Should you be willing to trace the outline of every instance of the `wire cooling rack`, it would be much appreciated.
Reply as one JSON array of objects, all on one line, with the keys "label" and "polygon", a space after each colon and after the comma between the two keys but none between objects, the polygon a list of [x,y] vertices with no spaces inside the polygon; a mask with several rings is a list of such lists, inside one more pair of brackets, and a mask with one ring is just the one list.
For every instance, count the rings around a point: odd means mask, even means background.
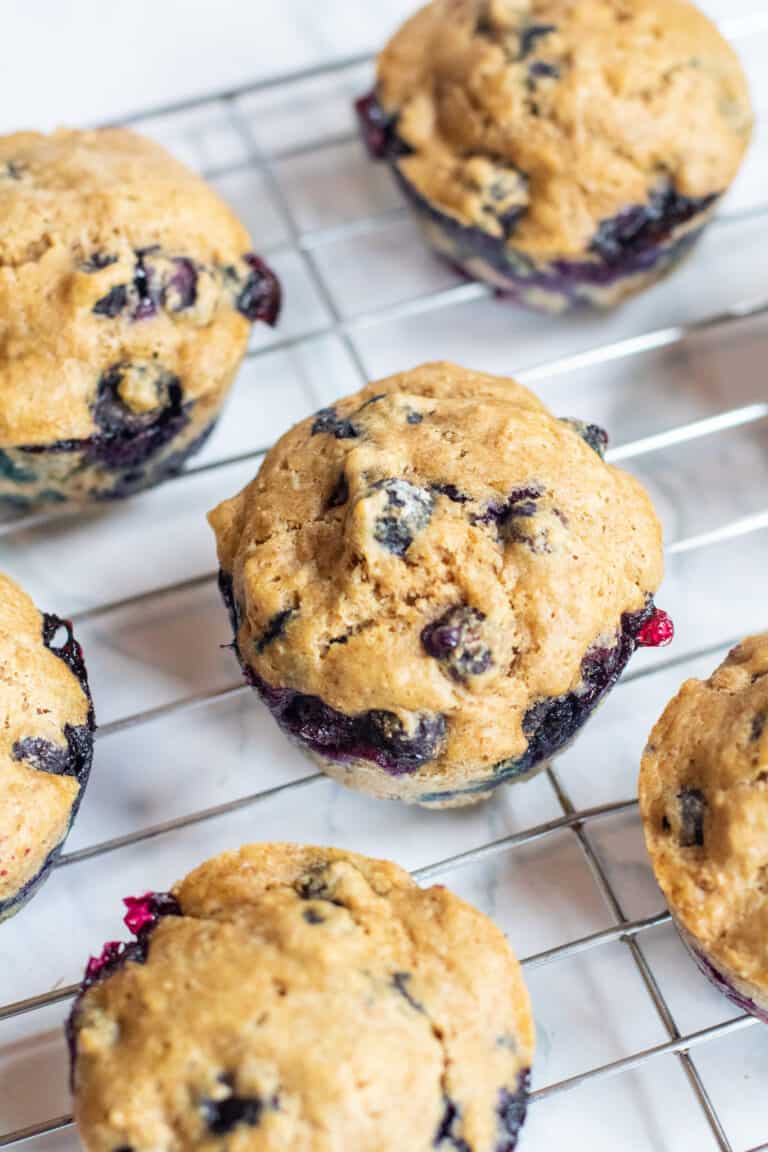
[{"label": "wire cooling rack", "polygon": [[[49,610],[70,611],[89,660],[100,723],[93,777],[78,824],[50,882],[29,908],[0,930],[0,1149],[32,1141],[55,1149],[73,1146],[60,1027],[86,956],[118,932],[119,895],[168,883],[206,855],[248,840],[280,838],[332,842],[407,862],[419,882],[445,880],[499,920],[524,960],[539,1024],[539,1057],[524,1148],[643,1149],[768,1150],[768,1120],[759,1083],[768,1059],[767,1033],[710,991],[681,950],[641,852],[634,782],[643,737],[684,675],[710,669],[732,641],[768,625],[760,588],[768,522],[768,402],[760,356],[768,350],[767,301],[753,255],[767,235],[760,151],[696,255],[672,280],[612,316],[548,321],[516,312],[481,285],[462,281],[426,253],[389,178],[365,158],[349,116],[349,99],[370,83],[371,58],[361,55],[140,114],[125,122],[156,136],[204,173],[239,208],[287,287],[285,323],[273,334],[257,333],[222,427],[205,453],[178,478],[107,513],[58,510],[16,515],[0,523],[2,562]],[[659,601],[678,618],[678,647],[668,653],[642,654],[577,745],[534,783],[506,790],[486,807],[466,813],[421,813],[344,792],[314,772],[280,739],[218,645],[227,639],[223,612],[217,602],[212,544],[201,533],[203,511],[250,479],[273,435],[315,407],[391,369],[444,356],[515,375],[565,414],[591,417],[619,431],[610,458],[636,470],[651,489],[667,525],[669,582]],[[570,1111],[558,1106],[572,1089]]]}]

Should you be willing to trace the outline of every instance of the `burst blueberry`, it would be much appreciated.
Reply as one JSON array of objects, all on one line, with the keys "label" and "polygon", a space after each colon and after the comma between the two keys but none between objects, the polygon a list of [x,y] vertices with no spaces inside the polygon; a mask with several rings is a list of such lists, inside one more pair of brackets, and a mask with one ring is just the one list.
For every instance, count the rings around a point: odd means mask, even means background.
[{"label": "burst blueberry", "polygon": [[571,418],[562,418],[562,422],[572,427],[578,434],[600,457],[604,458],[609,442],[608,433],[598,425]]},{"label": "burst blueberry", "polygon": [[427,625],[421,632],[421,642],[428,654],[443,664],[453,678],[460,681],[487,672],[493,663],[492,655],[485,639],[484,623],[486,618],[482,612],[465,604],[460,604],[448,609],[440,618]]},{"label": "burst blueberry", "polygon": [[374,527],[374,539],[387,550],[399,557],[404,557],[416,536],[428,526],[434,507],[434,496],[428,491],[402,479],[391,478],[376,482],[370,489],[371,495],[383,491],[386,495],[385,510],[377,516]]},{"label": "burst blueberry", "polygon": [[704,846],[704,819],[706,807],[706,802],[704,794],[699,788],[685,788],[678,796],[680,823],[680,846],[686,848]]},{"label": "burst blueberry", "polygon": [[312,435],[329,434],[340,440],[353,439],[360,435],[360,430],[350,419],[339,417],[334,406],[321,409],[317,412],[311,430]]},{"label": "burst blueberry", "polygon": [[282,304],[282,295],[280,283],[271,268],[257,255],[250,253],[243,257],[248,273],[236,299],[236,307],[250,322],[260,321],[272,326],[276,323]]}]

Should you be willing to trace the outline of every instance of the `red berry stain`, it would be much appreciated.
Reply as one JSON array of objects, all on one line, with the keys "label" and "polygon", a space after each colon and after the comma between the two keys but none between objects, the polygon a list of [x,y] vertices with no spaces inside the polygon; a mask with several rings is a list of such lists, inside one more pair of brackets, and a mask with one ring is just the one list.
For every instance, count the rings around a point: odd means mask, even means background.
[{"label": "red berry stain", "polygon": [[669,645],[674,637],[674,623],[668,614],[662,610],[656,608],[653,614],[640,630],[635,638],[636,646],[641,647],[661,647]]},{"label": "red berry stain", "polygon": [[155,905],[155,893],[149,892],[140,897],[127,897],[122,901],[128,910],[124,918],[125,925],[133,935],[137,936],[146,925],[154,923],[158,917]]},{"label": "red berry stain", "polygon": [[122,942],[112,941],[104,944],[101,954],[97,957],[91,956],[87,964],[85,976],[86,981],[95,978],[102,969],[107,965],[115,961],[121,954],[125,946]]},{"label": "red berry stain", "polygon": [[124,918],[124,922],[130,931],[141,940],[145,938],[149,930],[162,918],[168,916],[181,916],[181,910],[177,900],[171,893],[150,891],[139,897],[126,897],[123,902],[128,910]]}]

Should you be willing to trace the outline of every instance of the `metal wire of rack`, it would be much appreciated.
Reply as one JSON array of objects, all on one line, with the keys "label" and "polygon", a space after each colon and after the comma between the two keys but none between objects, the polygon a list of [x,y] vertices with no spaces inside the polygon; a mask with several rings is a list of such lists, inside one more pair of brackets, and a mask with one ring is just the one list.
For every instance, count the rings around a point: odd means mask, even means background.
[{"label": "metal wire of rack", "polygon": [[[768,1141],[749,1149],[735,1148],[689,1053],[756,1024],[748,1015],[682,1034],[649,963],[638,944],[643,934],[670,921],[668,912],[637,919],[628,918],[609,875],[585,832],[595,821],[636,810],[635,798],[578,808],[554,767],[547,772],[562,815],[412,871],[421,883],[570,829],[612,916],[613,926],[524,957],[523,964],[528,971],[618,942],[625,944],[650,996],[667,1039],[547,1085],[531,1094],[537,1108],[553,1095],[638,1068],[665,1055],[679,1060],[718,1147],[724,1152],[768,1152]],[[371,234],[405,215],[406,208],[397,208],[332,226],[303,230],[284,194],[276,163],[354,140],[353,131],[336,132],[283,149],[259,148],[238,103],[244,97],[339,74],[369,63],[368,53],[257,81],[253,84],[135,113],[119,123],[140,128],[148,120],[215,106],[225,110],[247,153],[246,165],[259,170],[282,216],[287,242],[264,254],[289,251],[298,255],[331,320],[327,324],[277,339],[247,354],[252,359],[307,344],[321,336],[332,335],[340,340],[363,384],[368,374],[356,340],[360,332],[394,319],[429,313],[492,295],[482,284],[462,283],[349,317],[342,314],[316,256],[323,246],[347,237]],[[694,337],[768,315],[768,296],[746,300],[700,320],[663,327],[542,363],[515,375],[527,385],[579,370],[622,361],[685,342]],[[323,776],[316,772],[62,854],[56,868],[63,868],[264,803],[278,795],[310,790]],[[608,453],[609,460],[622,461],[750,425],[768,418],[768,402],[756,402],[626,443]],[[99,743],[117,734],[251,691],[238,680],[222,688],[201,692],[113,720],[96,730]],[[171,595],[198,589],[216,580],[212,571],[93,606],[72,615],[74,624],[90,622],[129,608],[141,608]],[[768,528],[768,510],[740,517],[717,528],[675,541],[667,550],[668,555],[682,554]],[[73,984],[0,1005],[0,1023],[73,998],[78,986]],[[66,508],[14,515],[0,524],[0,537],[11,538],[73,514]],[[70,1127],[72,1117],[61,1114],[0,1135],[0,1150]],[[729,641],[720,641],[626,674],[619,687],[723,650]],[[268,449],[261,447],[189,467],[172,481],[181,485],[192,476],[248,461],[258,462]],[[720,215],[719,226],[768,215],[768,202],[746,211]],[[203,174],[220,176],[233,169],[213,168]]]}]

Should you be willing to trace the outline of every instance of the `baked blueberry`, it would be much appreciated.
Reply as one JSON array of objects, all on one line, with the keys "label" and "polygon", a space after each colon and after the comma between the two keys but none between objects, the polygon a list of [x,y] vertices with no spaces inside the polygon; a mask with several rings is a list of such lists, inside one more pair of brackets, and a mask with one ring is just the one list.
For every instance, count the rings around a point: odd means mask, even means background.
[{"label": "baked blueberry", "polygon": [[382,547],[399,557],[404,557],[414,539],[429,523],[432,514],[434,499],[432,493],[418,487],[403,479],[389,478],[373,483],[366,498],[375,500],[379,493],[383,498],[383,504],[375,520],[373,536]]},{"label": "baked blueberry", "polygon": [[0,172],[10,167],[24,177],[0,179],[5,256],[0,258],[0,309],[5,337],[0,343],[0,502],[19,507],[60,500],[99,500],[127,496],[178,472],[210,433],[245,352],[251,323],[276,323],[280,305],[280,286],[268,266],[250,251],[248,232],[210,187],[151,142],[125,130],[61,131],[46,136],[28,132],[0,138]]},{"label": "baked blueberry", "polygon": [[736,55],[711,22],[687,0],[591,0],[565,6],[558,0],[434,0],[408,20],[379,56],[376,89],[356,104],[364,136],[373,156],[387,160],[429,243],[472,278],[484,280],[524,305],[555,312],[579,305],[609,307],[660,279],[690,250],[735,177],[749,142],[752,118],[747,83]]},{"label": "baked blueberry", "polygon": [[768,746],[768,733],[760,721],[768,710],[768,634],[751,637],[734,649],[707,681],[688,680],[668,706],[651,734],[642,761],[639,792],[646,842],[655,873],[681,935],[697,963],[716,987],[743,1009],[768,1023]]},{"label": "baked blueberry", "polygon": [[485,615],[472,607],[463,604],[452,607],[437,620],[429,624],[422,630],[421,638],[424,649],[429,655],[442,662],[452,677],[461,680],[487,672],[493,663],[490,640],[484,637]]},{"label": "baked blueberry", "polygon": [[[431,805],[472,804],[506,781],[529,777],[571,740],[618,678],[636,647],[669,642],[672,624],[652,603],[662,573],[660,529],[649,500],[637,482],[601,460],[598,430],[556,419],[520,385],[446,364],[433,363],[374,384],[293,428],[267,455],[255,482],[210,514],[218,544],[222,593],[229,608],[240,665],[281,728],[337,780],[376,795]],[[273,623],[291,613],[277,635]],[[425,416],[419,423],[407,420],[411,411]]]},{"label": "baked blueberry", "polygon": [[[75,1117],[85,1152],[175,1147],[191,1151],[227,1146],[249,1152],[278,1148],[325,1152],[332,1147],[383,1152],[512,1152],[525,1115],[535,1038],[530,1005],[520,968],[503,935],[489,919],[441,886],[422,890],[396,865],[330,849],[263,843],[207,861],[165,896],[143,896],[128,908],[151,907],[150,919],[132,927],[139,937],[131,944],[110,943],[89,966],[68,1022]],[[510,1042],[498,1044],[500,1029]]]},{"label": "baked blueberry", "polygon": [[76,816],[88,779],[92,756],[94,720],[84,661],[69,624],[52,615],[41,615],[27,595],[7,577],[0,575],[0,736],[0,921],[16,913],[34,895],[52,868]]}]

